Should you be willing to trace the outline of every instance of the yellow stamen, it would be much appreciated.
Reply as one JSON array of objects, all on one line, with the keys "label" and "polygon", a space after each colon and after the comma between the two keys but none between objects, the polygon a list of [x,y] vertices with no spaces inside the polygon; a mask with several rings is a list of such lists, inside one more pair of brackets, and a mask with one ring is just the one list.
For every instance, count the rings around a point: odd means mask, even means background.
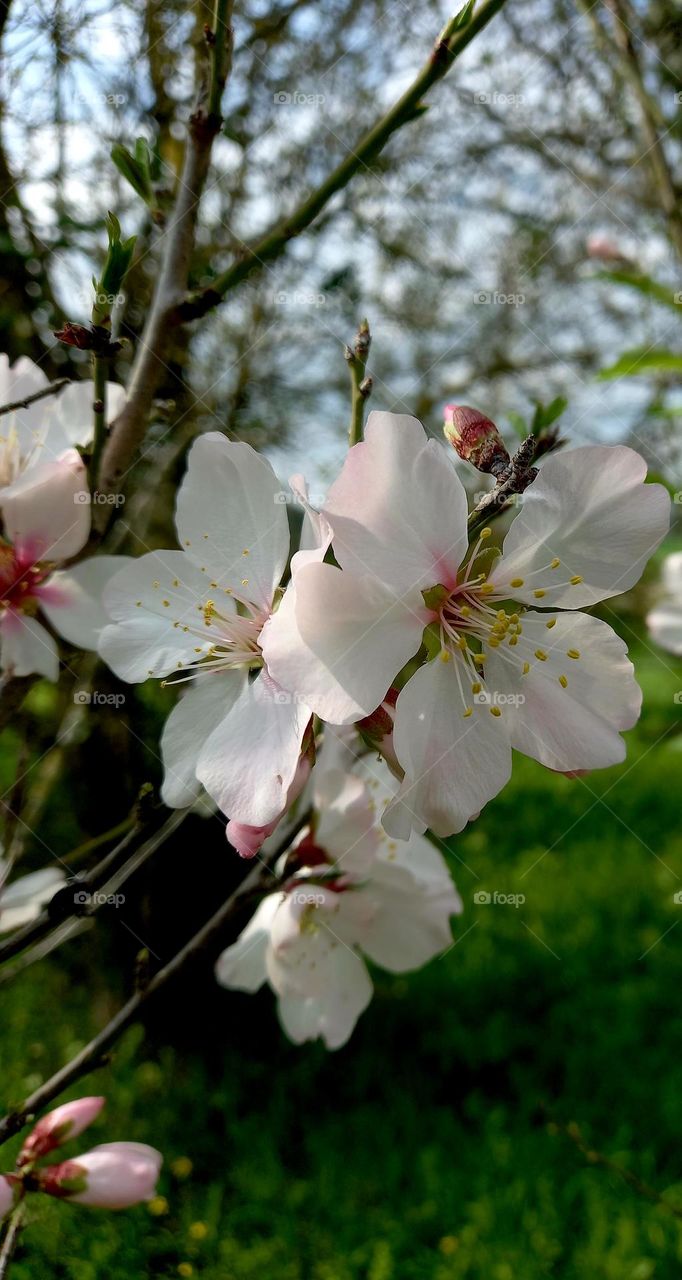
[{"label": "yellow stamen", "polygon": [[537,649],[535,652],[535,656],[538,660],[542,661],[546,661],[548,657],[547,653],[541,649]]},{"label": "yellow stamen", "polygon": [[575,575],[570,578],[570,583],[573,585],[577,585],[583,581],[582,575]]},{"label": "yellow stamen", "polygon": [[550,567],[551,569],[555,569],[559,567],[560,567],[560,560],[559,558],[554,558],[551,562]]},{"label": "yellow stamen", "polygon": [[555,618],[554,618],[548,621],[547,621],[545,625],[549,629],[553,628],[556,624],[557,619]]},{"label": "yellow stamen", "polygon": [[539,599],[544,597],[547,592],[543,589],[538,589],[534,591],[534,597]]},{"label": "yellow stamen", "polygon": [[481,683],[477,682],[472,685],[472,692],[475,696],[480,693],[482,688]]},{"label": "yellow stamen", "polygon": [[530,671],[530,664],[526,661],[523,665],[522,674],[525,675]]},{"label": "yellow stamen", "polygon": [[580,659],[580,652],[576,649],[569,649],[566,655],[575,660]]},{"label": "yellow stamen", "polygon": [[468,718],[472,716],[473,712],[473,708],[467,708],[463,714],[463,718]]},{"label": "yellow stamen", "polygon": [[497,717],[501,717],[501,710],[498,706],[494,706],[489,708],[491,715]]},{"label": "yellow stamen", "polygon": [[559,675],[559,682],[562,688],[566,689],[568,685],[568,678],[564,675]]},{"label": "yellow stamen", "polygon": [[516,578],[510,581],[510,587],[517,588],[524,586],[524,580],[521,578]]}]

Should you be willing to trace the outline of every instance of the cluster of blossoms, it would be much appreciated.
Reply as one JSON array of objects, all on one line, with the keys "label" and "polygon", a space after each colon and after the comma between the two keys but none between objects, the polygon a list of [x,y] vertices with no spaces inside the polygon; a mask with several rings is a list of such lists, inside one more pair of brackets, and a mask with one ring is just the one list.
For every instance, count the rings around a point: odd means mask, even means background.
[{"label": "cluster of blossoms", "polygon": [[[460,831],[508,783],[515,749],[567,775],[612,765],[625,757],[621,733],[636,723],[642,699],[624,643],[606,622],[583,611],[633,587],[669,527],[669,498],[663,486],[645,483],[646,463],[630,448],[591,446],[551,453],[525,477],[523,493],[500,549],[490,527],[470,539],[467,496],[449,451],[409,416],[372,412],[363,441],[353,446],[320,511],[310,505],[302,476],[291,480],[292,499],[305,516],[293,556],[286,497],[270,464],[247,445],[210,432],[195,440],[178,493],[175,517],[178,547],[131,558],[100,555],[74,563],[89,537],[90,509],[83,461],[73,445],[80,429],[73,390],[71,438],[39,426],[18,415],[4,441],[6,482],[0,490],[0,652],[5,673],[58,675],[57,644],[37,615],[79,648],[95,648],[119,679],[183,686],[162,731],[163,798],[170,807],[189,806],[205,791],[227,818],[227,838],[244,857],[254,856],[304,792],[313,797],[313,823],[286,856],[282,892],[266,898],[239,942],[221,957],[219,980],[251,991],[267,980],[278,995],[282,1021],[295,1041],[321,1035],[330,1046],[344,1043],[372,991],[362,956],[393,970],[416,967],[450,943],[449,920],[461,908],[445,866],[422,834],[446,837]],[[496,428],[476,411],[448,406],[445,434],[459,453],[503,483],[510,461]],[[374,779],[365,765],[315,766],[315,745],[353,726],[375,753]],[[661,636],[673,637],[680,606],[663,606],[649,621]],[[679,556],[669,566],[670,587],[679,586]],[[380,813],[372,799],[374,785],[381,789]]]},{"label": "cluster of blossoms", "polygon": [[163,1158],[159,1152],[146,1144],[126,1142],[102,1144],[79,1156],[49,1165],[40,1165],[42,1160],[64,1144],[79,1136],[99,1114],[106,1100],[101,1097],[85,1097],[60,1106],[39,1120],[25,1141],[17,1158],[15,1172],[0,1176],[0,1218],[5,1218],[29,1192],[41,1192],[57,1198],[97,1208],[124,1209],[153,1198]]},{"label": "cluster of blossoms", "polygon": [[217,964],[217,980],[224,986],[254,993],[267,981],[276,994],[281,1022],[289,1037],[297,1043],[321,1037],[330,1050],[345,1044],[372,995],[372,984],[363,957],[394,974],[417,969],[451,945],[450,918],[462,912],[462,905],[443,858],[428,839],[415,833],[405,842],[391,840],[381,825],[382,814],[395,792],[395,781],[383,762],[365,757],[345,761],[335,739],[324,746],[311,781],[312,817],[282,858],[278,870],[284,887],[265,897],[238,940],[224,951]]}]

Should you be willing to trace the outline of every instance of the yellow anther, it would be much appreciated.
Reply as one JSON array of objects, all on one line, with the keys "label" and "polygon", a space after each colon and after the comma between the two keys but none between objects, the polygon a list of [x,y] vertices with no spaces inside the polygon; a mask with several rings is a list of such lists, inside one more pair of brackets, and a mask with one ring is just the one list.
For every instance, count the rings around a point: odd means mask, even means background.
[{"label": "yellow anther", "polygon": [[479,589],[479,594],[484,595],[488,595],[492,594],[495,590],[494,584],[489,583],[484,583]]},{"label": "yellow anther", "polygon": [[248,586],[248,579],[245,579],[241,580],[241,585],[244,586]]},{"label": "yellow anther", "polygon": [[194,652],[198,654],[202,652],[202,648],[200,647],[194,647]]},{"label": "yellow anther", "polygon": [[530,671],[530,665],[527,661],[523,663],[522,674],[525,675]]},{"label": "yellow anther", "polygon": [[555,569],[560,567],[560,560],[557,556],[551,561],[550,568]]},{"label": "yellow anther", "polygon": [[580,652],[576,649],[569,649],[567,652],[567,656],[572,659],[576,660],[580,658]]},{"label": "yellow anther", "polygon": [[518,635],[512,635],[509,639],[509,646],[512,647],[516,646],[518,642]]},{"label": "yellow anther", "polygon": [[217,613],[214,602],[211,600],[207,600],[202,609],[205,625],[210,626],[213,619]]},{"label": "yellow anther", "polygon": [[489,708],[490,714],[496,717],[501,717],[501,710],[498,706],[493,706]]},{"label": "yellow anther", "polygon": [[176,588],[180,586],[181,584],[179,579],[175,578],[172,583],[173,587]]},{"label": "yellow anther", "polygon": [[538,660],[542,661],[546,661],[548,656],[546,652],[540,648],[535,651],[535,656]]},{"label": "yellow anther", "polygon": [[511,580],[510,585],[511,587],[516,588],[522,587],[524,584],[524,580],[521,578],[516,578]]},{"label": "yellow anther", "polygon": [[570,583],[573,585],[577,585],[583,581],[582,575],[575,575],[570,578]]},{"label": "yellow anther", "polygon": [[559,682],[562,688],[566,689],[568,685],[568,678],[564,675],[559,675]]},{"label": "yellow anther", "polygon": [[508,621],[506,612],[501,608],[497,613],[497,620],[500,622],[505,623]]},{"label": "yellow anther", "polygon": [[553,618],[548,621],[547,621],[545,625],[546,625],[547,629],[551,629],[556,625],[557,619]]},{"label": "yellow anther", "polygon": [[447,663],[451,661],[452,654],[446,649],[442,649],[440,652],[440,659],[443,663]]},{"label": "yellow anther", "polygon": [[495,648],[499,647],[500,641],[499,637],[491,635],[488,641],[489,647]]},{"label": "yellow anther", "polygon": [[473,654],[473,660],[475,664],[479,665],[483,665],[486,660],[486,655],[481,653]]},{"label": "yellow anther", "polygon": [[471,608],[467,605],[462,605],[459,611],[463,618],[468,618],[471,613]]},{"label": "yellow anther", "polygon": [[170,601],[166,599],[165,598],[162,602],[162,603],[164,607],[169,607],[170,605]]},{"label": "yellow anther", "polygon": [[492,536],[492,528],[487,527],[482,529],[479,536],[481,541],[488,539]]},{"label": "yellow anther", "polygon": [[510,616],[510,622],[515,625],[519,623],[519,613],[512,613]]},{"label": "yellow anther", "polygon": [[544,597],[547,592],[543,589],[536,589],[534,592],[534,597],[539,599]]},{"label": "yellow anther", "polygon": [[136,607],[140,607],[142,606],[142,602],[141,600],[136,602]]},{"label": "yellow anther", "polygon": [[467,708],[463,714],[463,718],[468,718],[472,716],[473,712],[473,708]]},{"label": "yellow anther", "polygon": [[248,548],[244,548],[246,549],[243,549],[242,554],[244,556],[248,556],[250,553]]},{"label": "yellow anther", "polygon": [[154,589],[158,589],[160,587],[160,583],[157,579],[152,582],[152,585]]},{"label": "yellow anther", "polygon": [[482,686],[479,682],[475,682],[477,683],[472,684],[472,692],[475,696],[481,692]]}]

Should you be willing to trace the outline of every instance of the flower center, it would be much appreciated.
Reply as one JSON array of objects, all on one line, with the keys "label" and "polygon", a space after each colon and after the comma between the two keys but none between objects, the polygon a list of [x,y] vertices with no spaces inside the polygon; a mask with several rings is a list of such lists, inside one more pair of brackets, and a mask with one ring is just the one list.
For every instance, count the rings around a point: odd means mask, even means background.
[{"label": "flower center", "polygon": [[176,621],[173,625],[196,637],[195,658],[177,663],[186,675],[173,677],[173,684],[195,678],[204,673],[240,667],[257,668],[264,666],[260,644],[260,634],[270,614],[228,588],[222,592],[235,603],[234,612],[226,608],[212,595],[197,603],[196,610],[198,615],[196,623]]},{"label": "flower center", "polygon": [[35,612],[37,605],[37,590],[49,575],[51,571],[51,566],[34,562],[33,558],[26,554],[22,554],[18,548],[6,543],[0,542],[0,617],[8,611],[28,613]]}]

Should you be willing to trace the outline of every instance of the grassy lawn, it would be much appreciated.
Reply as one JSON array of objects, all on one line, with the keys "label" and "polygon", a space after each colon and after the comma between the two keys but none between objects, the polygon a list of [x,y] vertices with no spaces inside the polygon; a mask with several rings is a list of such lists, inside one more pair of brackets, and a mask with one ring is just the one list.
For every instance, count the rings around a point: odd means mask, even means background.
[{"label": "grassy lawn", "polygon": [[[133,1029],[115,1053],[111,1067],[91,1076],[77,1092],[106,1092],[109,1106],[94,1130],[98,1142],[126,1138],[152,1142],[166,1154],[159,1201],[118,1216],[48,1202],[35,1204],[12,1274],[18,1280],[199,1276],[212,1280],[518,1280],[669,1280],[682,1274],[682,1220],[637,1194],[612,1172],[590,1164],[560,1128],[576,1121],[588,1142],[682,1207],[682,1018],[682,908],[672,897],[682,883],[679,712],[673,694],[682,687],[682,666],[637,648],[637,666],[646,697],[644,718],[630,738],[627,764],[581,780],[565,780],[519,758],[513,782],[468,833],[452,841],[453,864],[465,907],[451,952],[412,978],[376,974],[377,997],[348,1046],[332,1056],[316,1046],[296,1050],[279,1033],[269,992],[254,999],[214,990],[205,973],[176,989],[147,1030]],[[96,931],[74,944],[68,960],[48,960],[3,988],[2,1101],[9,1106],[60,1064],[115,1008],[121,995],[114,953]],[[476,904],[473,895],[480,889],[526,895],[523,905]],[[102,987],[92,998],[93,971]]]}]

